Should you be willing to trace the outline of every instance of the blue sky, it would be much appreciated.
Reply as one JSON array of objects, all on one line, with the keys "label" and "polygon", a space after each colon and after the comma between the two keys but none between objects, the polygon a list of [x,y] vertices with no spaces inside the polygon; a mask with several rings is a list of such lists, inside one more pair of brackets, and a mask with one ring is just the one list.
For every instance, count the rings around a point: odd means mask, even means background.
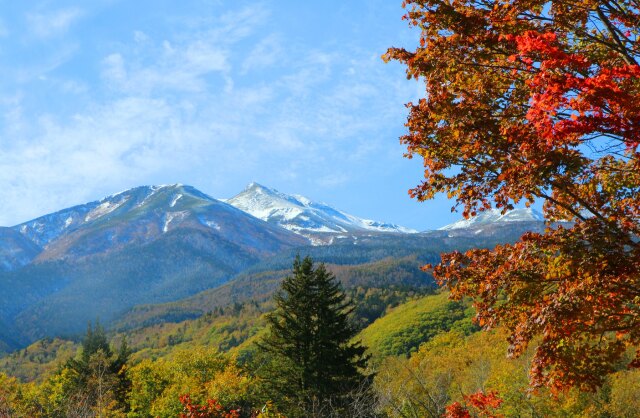
[{"label": "blue sky", "polygon": [[55,210],[96,199],[137,185],[177,183],[191,184],[214,197],[229,198],[253,180],[286,193],[299,193],[362,217],[392,222],[421,230],[439,227],[461,217],[450,213],[452,203],[443,198],[421,204],[410,199],[406,191],[421,181],[421,162],[405,159],[398,138],[404,131],[407,102],[420,96],[420,84],[405,79],[403,68],[398,63],[384,64],[380,58],[388,46],[412,46],[418,34],[402,20],[401,1],[367,0],[302,2],[298,1],[246,1],[166,0],[18,1],[0,0],[0,185],[3,191],[0,203],[0,225],[9,226]]}]

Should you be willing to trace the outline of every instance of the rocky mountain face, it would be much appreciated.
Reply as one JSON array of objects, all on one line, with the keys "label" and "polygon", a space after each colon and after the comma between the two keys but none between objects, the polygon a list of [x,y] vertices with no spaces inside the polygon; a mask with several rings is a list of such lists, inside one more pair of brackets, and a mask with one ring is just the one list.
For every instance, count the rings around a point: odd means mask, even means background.
[{"label": "rocky mountain face", "polygon": [[358,233],[413,233],[417,231],[397,225],[360,218],[341,211],[323,203],[315,202],[301,195],[288,195],[256,183],[251,183],[240,193],[226,202],[260,219],[309,238],[315,243],[322,243],[331,242],[331,236]]}]

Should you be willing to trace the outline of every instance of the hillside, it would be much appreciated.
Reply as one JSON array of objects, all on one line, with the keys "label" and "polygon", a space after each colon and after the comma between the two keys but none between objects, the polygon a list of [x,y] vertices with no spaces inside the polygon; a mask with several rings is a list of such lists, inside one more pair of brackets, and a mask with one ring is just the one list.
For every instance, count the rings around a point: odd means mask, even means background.
[{"label": "hillside", "polygon": [[[205,347],[215,348],[223,352],[231,351],[244,356],[252,351],[251,341],[264,329],[264,314],[273,308],[271,299],[282,278],[291,271],[283,270],[254,275],[236,279],[227,285],[178,301],[160,305],[149,305],[137,307],[115,325],[116,330],[110,334],[115,347],[124,337],[134,352],[132,358],[136,362],[146,358],[162,357],[182,348]],[[354,324],[361,329],[365,328],[392,308],[415,298],[433,292],[433,280],[418,269],[418,262],[414,257],[399,260],[388,259],[356,266],[328,265],[328,269],[336,274],[356,306],[354,313]],[[73,354],[73,342],[45,339],[0,360],[0,369],[23,379],[31,380],[50,371]],[[228,289],[232,283],[237,291],[262,289],[262,294],[234,292],[235,298],[229,298]],[[265,285],[261,289],[253,286],[256,282]]]},{"label": "hillside", "polygon": [[416,351],[422,343],[428,341],[439,334],[453,330],[468,334],[479,330],[471,321],[473,313],[468,304],[450,301],[447,292],[442,292],[438,294],[426,296],[413,300],[393,308],[362,331],[359,336],[364,344],[377,359],[389,356],[405,356]]},{"label": "hillside", "polygon": [[[120,318],[114,326],[115,329],[124,330],[166,322],[179,322],[186,319],[192,319],[232,304],[262,303],[270,299],[284,277],[290,273],[290,267],[277,270],[264,270],[242,273],[218,288],[207,290],[179,301],[162,304],[136,306]],[[327,268],[336,275],[346,289],[367,288],[385,289],[391,291],[397,289],[407,291],[419,290],[430,291],[435,285],[431,277],[419,269],[421,263],[414,257],[407,257],[400,259],[386,259],[358,265],[346,265],[328,264]]]}]

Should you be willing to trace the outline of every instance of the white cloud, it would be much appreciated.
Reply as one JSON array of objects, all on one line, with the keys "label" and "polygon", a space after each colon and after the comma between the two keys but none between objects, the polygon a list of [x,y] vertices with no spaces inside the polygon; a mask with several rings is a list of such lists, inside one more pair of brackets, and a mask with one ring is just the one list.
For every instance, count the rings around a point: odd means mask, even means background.
[{"label": "white cloud", "polygon": [[114,53],[109,55],[104,59],[103,64],[103,68],[102,75],[109,83],[117,85],[121,84],[126,82],[127,76],[126,71],[124,65],[124,60],[121,54],[117,53]]},{"label": "white cloud", "polygon": [[148,41],[150,39],[148,35],[142,31],[137,30],[135,31],[134,32],[134,41],[137,43],[144,43]]},{"label": "white cloud", "polygon": [[258,42],[245,59],[242,64],[241,71],[245,73],[253,71],[260,71],[273,66],[284,58],[284,52],[282,46],[282,41],[279,36],[272,34],[267,36]]},{"label": "white cloud", "polygon": [[82,17],[83,13],[79,8],[70,8],[42,13],[33,13],[27,14],[27,22],[31,33],[38,38],[48,38],[62,34],[66,32],[72,24]]},{"label": "white cloud", "polygon": [[133,32],[137,48],[125,48],[106,57],[103,63],[102,75],[111,88],[128,95],[151,95],[165,92],[202,93],[218,85],[228,92],[233,90],[235,84],[231,72],[229,57],[237,43],[255,34],[257,28],[268,19],[268,12],[262,7],[255,5],[232,12],[228,12],[218,17],[202,17],[183,22],[187,29],[170,39],[154,40],[150,36],[139,31]]},{"label": "white cloud", "polygon": [[201,92],[207,89],[207,76],[216,73],[221,74],[223,78],[229,72],[229,66],[225,49],[217,45],[205,36],[200,35],[194,38],[175,44],[168,40],[164,40],[160,48],[151,47],[147,52],[151,56],[143,56],[134,54],[127,56],[120,53],[112,53],[103,60],[103,76],[113,89],[117,89],[123,94],[140,94],[145,95],[167,91],[192,92]]},{"label": "white cloud", "polygon": [[[285,55],[280,35],[263,31],[269,13],[259,8],[248,8],[232,14],[189,22],[182,31],[168,31],[160,39],[135,31],[131,45],[115,45],[101,61],[100,86],[91,85],[92,99],[75,115],[25,116],[20,98],[0,104],[0,110],[8,123],[0,129],[0,138],[11,138],[10,145],[0,147],[0,183],[6,190],[0,202],[0,225],[11,225],[36,216],[141,184],[187,182],[199,187],[221,188],[232,182],[256,179],[266,181],[304,182],[310,187],[332,188],[369,174],[367,160],[380,153],[381,143],[389,141],[389,120],[404,120],[403,104],[412,91],[411,86],[389,78],[385,67],[367,51],[340,51],[289,44]],[[66,84],[70,92],[82,93],[83,83]],[[274,68],[265,75],[255,68]]]}]

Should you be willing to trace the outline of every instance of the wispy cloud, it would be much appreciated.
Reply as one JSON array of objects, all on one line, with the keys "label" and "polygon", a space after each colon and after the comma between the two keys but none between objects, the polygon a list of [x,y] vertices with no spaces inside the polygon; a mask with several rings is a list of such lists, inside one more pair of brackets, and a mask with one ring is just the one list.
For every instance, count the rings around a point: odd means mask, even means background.
[{"label": "wispy cloud", "polygon": [[182,23],[187,28],[177,36],[167,39],[154,39],[141,31],[134,31],[135,48],[124,47],[122,51],[115,52],[106,57],[103,63],[103,76],[112,89],[116,89],[122,94],[147,95],[170,91],[192,93],[200,93],[212,88],[215,90],[218,82],[228,91],[232,89],[234,84],[231,73],[230,55],[237,51],[231,50],[241,41],[255,34],[256,28],[264,24],[268,17],[268,11],[260,6],[255,5],[214,17],[198,17]]},{"label": "wispy cloud", "polygon": [[[394,120],[403,121],[403,104],[413,92],[412,87],[392,77],[376,55],[365,49],[338,49],[321,45],[309,45],[285,38],[278,27],[270,26],[270,11],[258,5],[216,15],[174,19],[161,31],[142,29],[130,30],[130,40],[110,43],[92,64],[100,68],[93,85],[54,74],[48,79],[58,82],[58,88],[73,94],[86,94],[90,99],[71,113],[44,112],[25,115],[23,97],[15,96],[0,104],[7,125],[0,127],[0,138],[12,138],[9,145],[0,147],[0,184],[5,186],[4,198],[0,201],[0,225],[7,225],[135,185],[152,183],[189,182],[208,191],[237,189],[238,183],[254,179],[277,185],[290,182],[299,185],[290,191],[304,191],[304,187],[331,189],[372,174],[371,160],[388,152],[384,144],[396,136]],[[83,14],[79,11],[47,29],[32,30],[48,37],[64,31]]]},{"label": "wispy cloud", "polygon": [[46,12],[30,13],[26,16],[30,32],[36,37],[41,38],[48,38],[65,33],[70,27],[74,23],[81,18],[83,14],[82,10],[75,8],[69,8]]},{"label": "wispy cloud", "polygon": [[258,42],[243,61],[241,68],[241,72],[245,74],[249,72],[263,71],[275,65],[284,59],[284,51],[282,45],[283,41],[279,35],[271,34]]},{"label": "wispy cloud", "polygon": [[151,56],[134,56],[126,57],[120,53],[112,53],[103,60],[103,76],[110,86],[123,94],[150,94],[168,91],[201,92],[207,88],[207,82],[206,77],[214,73],[223,75],[227,74],[230,68],[227,59],[227,51],[205,36],[199,37],[176,43],[166,40],[162,42],[160,47],[154,46]]}]

